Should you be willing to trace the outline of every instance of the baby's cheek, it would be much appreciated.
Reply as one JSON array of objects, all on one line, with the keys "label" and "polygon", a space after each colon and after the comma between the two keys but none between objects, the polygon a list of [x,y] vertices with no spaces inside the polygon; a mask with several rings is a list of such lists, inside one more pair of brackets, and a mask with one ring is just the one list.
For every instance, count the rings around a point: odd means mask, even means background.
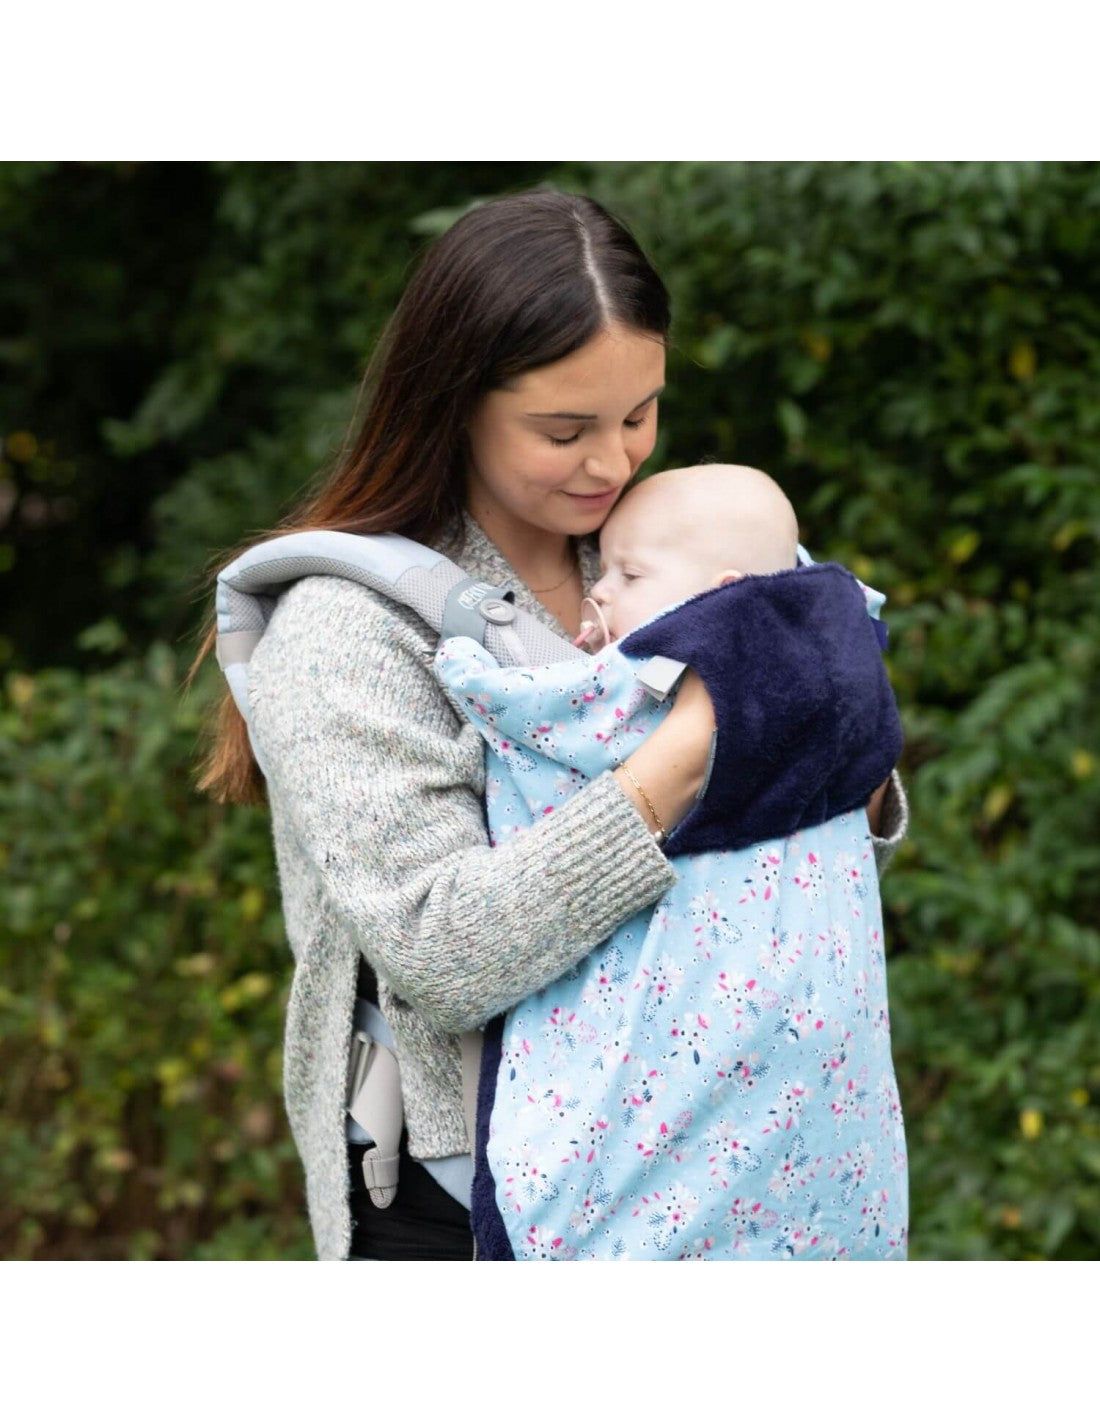
[{"label": "baby's cheek", "polygon": [[617,635],[621,637],[626,635],[651,616],[667,601],[650,590],[630,588],[619,599],[615,611],[614,625]]}]

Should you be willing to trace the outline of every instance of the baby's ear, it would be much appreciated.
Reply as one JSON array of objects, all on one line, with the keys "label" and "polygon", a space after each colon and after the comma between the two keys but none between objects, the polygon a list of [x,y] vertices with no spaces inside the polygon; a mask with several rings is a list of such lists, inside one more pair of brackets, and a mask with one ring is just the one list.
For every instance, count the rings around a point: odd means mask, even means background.
[{"label": "baby's ear", "polygon": [[720,573],[711,586],[717,587],[728,583],[737,581],[743,578],[744,574],[738,570],[734,569],[727,569]]}]

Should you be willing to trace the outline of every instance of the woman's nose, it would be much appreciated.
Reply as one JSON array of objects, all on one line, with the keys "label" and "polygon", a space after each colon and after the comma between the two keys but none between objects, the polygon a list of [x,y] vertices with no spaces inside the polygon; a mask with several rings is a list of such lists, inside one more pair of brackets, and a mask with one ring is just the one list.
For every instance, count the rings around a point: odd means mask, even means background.
[{"label": "woman's nose", "polygon": [[618,446],[610,445],[598,453],[588,455],[584,462],[585,472],[591,477],[599,479],[611,484],[624,484],[632,474],[629,457],[621,442]]}]

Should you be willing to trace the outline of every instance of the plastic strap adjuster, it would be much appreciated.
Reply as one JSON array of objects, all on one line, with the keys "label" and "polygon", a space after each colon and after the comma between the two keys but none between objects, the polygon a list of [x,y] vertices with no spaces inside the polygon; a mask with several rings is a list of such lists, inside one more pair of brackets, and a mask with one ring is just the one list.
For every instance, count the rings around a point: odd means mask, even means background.
[{"label": "plastic strap adjuster", "polygon": [[368,1031],[358,1028],[354,1033],[350,1059],[347,1110],[352,1119],[370,1137],[371,1143],[363,1157],[363,1176],[372,1201],[380,1209],[389,1206],[396,1196],[403,1114],[397,1059],[389,1048],[372,1039]]},{"label": "plastic strap adjuster", "polygon": [[395,1197],[399,1173],[399,1156],[384,1157],[376,1145],[368,1148],[364,1154],[362,1164],[364,1181],[373,1203],[380,1208],[386,1208]]},{"label": "plastic strap adjuster", "polygon": [[440,641],[455,636],[466,636],[480,643],[484,642],[486,622],[507,626],[515,618],[515,611],[511,604],[512,595],[508,589],[496,587],[489,583],[468,578],[456,583],[447,593],[440,628]]}]

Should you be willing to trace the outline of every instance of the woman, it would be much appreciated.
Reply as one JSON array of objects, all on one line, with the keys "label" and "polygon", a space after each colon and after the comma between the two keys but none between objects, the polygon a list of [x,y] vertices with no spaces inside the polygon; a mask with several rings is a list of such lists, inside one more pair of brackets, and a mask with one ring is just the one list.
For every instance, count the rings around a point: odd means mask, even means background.
[{"label": "woman", "polygon": [[[356,584],[317,576],[296,584],[281,600],[251,663],[250,692],[256,737],[264,758],[288,935],[297,962],[286,1023],[285,1080],[288,1114],[305,1165],[311,1222],[323,1258],[470,1258],[469,1213],[419,1165],[466,1155],[457,1037],[560,976],[624,920],[658,899],[676,878],[657,841],[683,817],[702,784],[714,722],[709,700],[698,678],[688,676],[665,723],[618,769],[599,778],[519,840],[490,850],[486,839],[482,743],[475,729],[458,716],[430,670],[437,637],[415,614]],[[563,635],[578,632],[581,600],[599,573],[590,536],[653,449],[669,319],[667,291],[630,235],[594,202],[540,191],[498,200],[468,214],[431,248],[407,288],[367,382],[372,391],[359,439],[329,483],[291,526],[402,534],[445,551],[473,577],[516,587],[517,601]],[[352,1218],[344,1095],[357,982],[360,995],[377,995],[400,1062],[407,1134],[397,1198],[387,1210],[374,1207],[356,1176],[361,1148],[351,1147]],[[238,798],[260,784],[239,718],[229,705],[203,785]],[[901,804],[890,800],[886,815],[900,836]]]}]

